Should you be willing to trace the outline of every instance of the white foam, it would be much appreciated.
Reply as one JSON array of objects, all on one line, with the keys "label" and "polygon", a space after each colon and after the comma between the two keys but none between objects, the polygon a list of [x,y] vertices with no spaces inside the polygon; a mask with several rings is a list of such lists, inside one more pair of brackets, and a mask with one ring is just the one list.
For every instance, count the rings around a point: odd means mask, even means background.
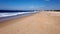
[{"label": "white foam", "polygon": [[0,13],[0,17],[4,17],[13,16],[21,14],[32,13],[30,12],[20,12],[16,13]]}]

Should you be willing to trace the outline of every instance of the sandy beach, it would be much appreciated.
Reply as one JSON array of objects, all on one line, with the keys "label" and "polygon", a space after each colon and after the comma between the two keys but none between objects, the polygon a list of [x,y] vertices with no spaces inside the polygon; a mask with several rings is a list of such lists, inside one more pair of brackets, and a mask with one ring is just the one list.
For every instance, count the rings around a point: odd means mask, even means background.
[{"label": "sandy beach", "polygon": [[28,16],[20,18],[16,18],[16,19],[9,20],[2,22],[0,22],[0,34],[60,34],[60,12],[49,12],[45,11],[47,12],[41,12]]}]

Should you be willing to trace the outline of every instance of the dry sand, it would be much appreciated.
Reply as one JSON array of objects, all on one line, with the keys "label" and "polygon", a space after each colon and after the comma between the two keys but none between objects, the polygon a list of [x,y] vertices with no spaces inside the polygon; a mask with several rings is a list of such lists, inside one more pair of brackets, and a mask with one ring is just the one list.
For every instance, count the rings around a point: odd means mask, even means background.
[{"label": "dry sand", "polygon": [[0,23],[0,34],[60,34],[60,15],[59,17],[60,13],[60,12],[39,12],[41,13],[37,13],[33,15],[25,17],[15,19],[6,21]]}]

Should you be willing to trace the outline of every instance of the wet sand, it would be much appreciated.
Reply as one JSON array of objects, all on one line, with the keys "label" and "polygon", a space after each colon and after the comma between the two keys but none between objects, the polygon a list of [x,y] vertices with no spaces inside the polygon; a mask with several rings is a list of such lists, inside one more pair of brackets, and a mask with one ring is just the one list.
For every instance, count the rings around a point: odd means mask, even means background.
[{"label": "wet sand", "polygon": [[60,34],[60,18],[59,14],[60,16],[60,12],[38,12],[40,13],[32,14],[34,15],[24,17],[11,20],[3,21],[5,22],[0,22],[0,34]]}]

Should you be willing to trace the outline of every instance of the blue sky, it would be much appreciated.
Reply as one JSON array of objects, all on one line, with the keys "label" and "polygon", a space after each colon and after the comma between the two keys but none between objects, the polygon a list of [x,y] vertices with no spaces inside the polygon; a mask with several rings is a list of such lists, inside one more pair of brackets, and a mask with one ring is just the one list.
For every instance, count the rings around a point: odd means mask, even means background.
[{"label": "blue sky", "polygon": [[6,10],[60,10],[60,0],[0,0],[0,10],[3,10],[1,9]]}]

